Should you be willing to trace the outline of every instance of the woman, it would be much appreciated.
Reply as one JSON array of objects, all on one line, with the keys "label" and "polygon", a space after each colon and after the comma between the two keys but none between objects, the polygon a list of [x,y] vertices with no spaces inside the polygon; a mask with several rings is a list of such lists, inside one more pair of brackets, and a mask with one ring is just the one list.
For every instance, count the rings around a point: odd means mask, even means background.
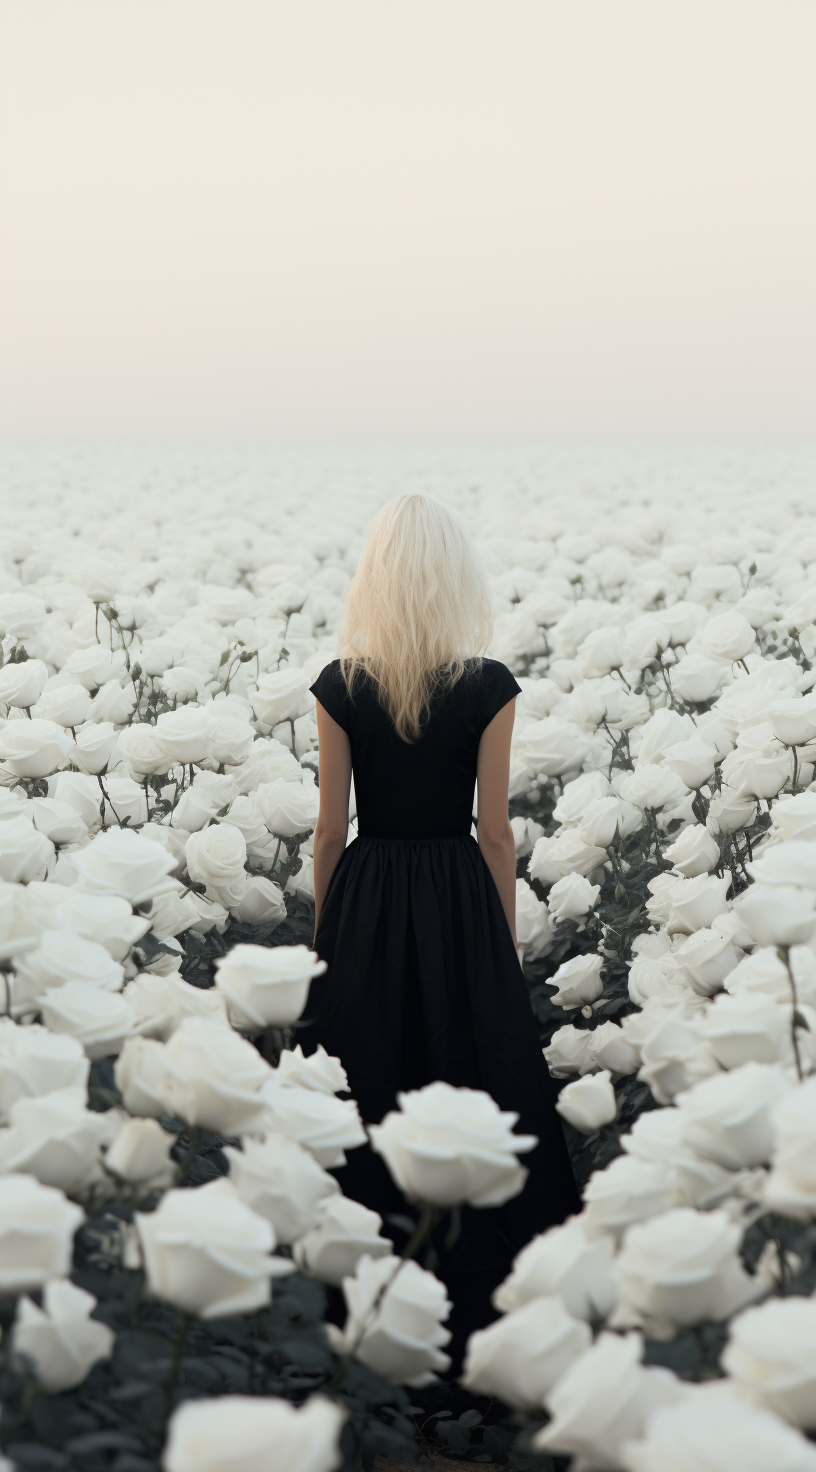
[{"label": "woman", "polygon": [[[467,1334],[496,1317],[489,1296],[508,1271],[513,1257],[532,1236],[581,1209],[518,956],[515,925],[516,859],[508,812],[510,748],[518,683],[504,664],[479,656],[491,640],[490,595],[471,540],[457,518],[433,497],[416,494],[397,497],[376,515],[348,593],[338,644],[343,657],[327,665],[311,688],[317,699],[320,811],[314,836],[315,948],[329,966],[312,984],[300,1039],[307,1054],[319,1044],[341,1059],[365,1123],[378,1123],[395,1104],[396,1091],[418,1088],[437,1080],[487,1091],[501,1108],[519,1113],[518,1131],[538,1135],[540,1145],[522,1158],[530,1174],[521,1194],[500,1208],[463,1208],[460,1237],[446,1246],[446,1223],[437,1229],[438,1271],[453,1301],[450,1353],[457,1370]],[[406,1208],[381,1159],[366,1145],[353,1151],[337,1175],[345,1194],[387,1216]],[[347,847],[350,781],[353,770],[359,834]],[[471,835],[474,788],[478,788],[477,842]],[[399,1241],[400,1233],[386,1220],[384,1233]]]}]

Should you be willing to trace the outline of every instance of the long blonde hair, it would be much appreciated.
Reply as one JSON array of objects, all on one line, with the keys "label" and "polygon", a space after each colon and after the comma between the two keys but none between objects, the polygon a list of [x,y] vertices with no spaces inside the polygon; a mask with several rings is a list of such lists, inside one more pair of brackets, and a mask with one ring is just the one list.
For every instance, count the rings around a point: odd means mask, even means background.
[{"label": "long blonde hair", "polygon": [[465,672],[466,661],[479,658],[489,645],[492,635],[491,598],[486,576],[470,534],[455,513],[431,495],[399,494],[379,510],[371,526],[357,568],[347,590],[344,614],[338,634],[338,649],[345,683],[352,699],[355,677],[361,669],[373,683],[379,700],[392,719],[397,736],[410,744],[420,738],[430,710],[431,697],[438,691],[451,688]]}]

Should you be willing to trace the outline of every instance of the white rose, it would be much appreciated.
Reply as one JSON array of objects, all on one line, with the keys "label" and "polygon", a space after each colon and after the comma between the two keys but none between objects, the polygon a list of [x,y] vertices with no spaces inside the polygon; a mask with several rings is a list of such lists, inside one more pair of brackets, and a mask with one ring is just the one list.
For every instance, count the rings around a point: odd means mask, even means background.
[{"label": "white rose", "polygon": [[776,796],[787,781],[793,777],[792,752],[787,748],[776,750],[770,747],[755,749],[748,747],[738,747],[722,763],[722,774],[725,782],[741,795],[767,799]]},{"label": "white rose", "polygon": [[511,1273],[493,1293],[491,1302],[502,1312],[512,1311],[541,1296],[559,1294],[572,1317],[588,1321],[605,1318],[614,1304],[615,1292],[610,1273],[614,1252],[614,1244],[610,1236],[589,1237],[579,1217],[571,1217],[565,1222],[533,1238],[513,1260]]},{"label": "white rose", "polygon": [[712,798],[709,804],[706,825],[708,832],[715,836],[719,833],[729,834],[749,825],[757,814],[756,800],[738,793],[734,789],[725,785],[721,788],[719,796]]},{"label": "white rose", "polygon": [[539,721],[532,721],[521,730],[516,743],[519,756],[525,760],[533,771],[547,777],[560,776],[581,766],[588,752],[589,744],[587,735],[579,726],[562,720],[555,715]]},{"label": "white rose", "polygon": [[132,1032],[135,1020],[129,1006],[121,995],[108,992],[90,984],[75,981],[47,991],[41,1001],[41,1012],[44,1023],[52,1031],[71,1035],[79,1040],[92,1061],[119,1053],[125,1040]]},{"label": "white rose", "polygon": [[677,1189],[671,1169],[665,1162],[661,1164],[629,1154],[614,1157],[606,1168],[592,1172],[584,1190],[584,1207],[581,1220],[590,1236],[608,1233],[618,1238],[632,1223],[651,1218],[673,1206],[677,1198]]},{"label": "white rose", "polygon": [[639,762],[642,765],[661,761],[666,750],[673,745],[684,741],[695,734],[695,727],[690,717],[665,707],[656,711],[644,724],[640,733]]},{"label": "white rose", "polygon": [[515,849],[517,858],[526,857],[531,853],[536,840],[544,834],[543,826],[532,819],[518,816],[510,820],[514,836]]},{"label": "white rose", "polygon": [[606,850],[586,843],[577,833],[568,830],[554,837],[541,837],[536,841],[528,865],[530,877],[547,886],[569,874],[587,875],[607,860]]},{"label": "white rose", "polygon": [[710,658],[702,653],[685,654],[671,669],[671,678],[673,691],[681,700],[693,703],[700,703],[708,700],[719,690],[728,667],[719,660]]},{"label": "white rose", "polygon": [[721,1357],[722,1366],[741,1389],[753,1400],[782,1416],[787,1422],[804,1429],[812,1429],[816,1424],[816,1300],[812,1297],[791,1296],[786,1298],[773,1298],[764,1304],[747,1309],[733,1318],[729,1326],[729,1339]]},{"label": "white rose", "polygon": [[255,731],[249,721],[229,711],[220,713],[217,705],[206,707],[210,726],[210,743],[209,748],[211,759],[220,764],[239,764],[246,760],[255,739]]},{"label": "white rose", "polygon": [[126,672],[124,650],[108,651],[99,643],[86,648],[74,650],[62,666],[61,674],[73,675],[88,691],[93,691],[111,679],[120,678]]},{"label": "white rose", "polygon": [[593,1134],[604,1125],[613,1122],[617,1113],[617,1102],[611,1080],[611,1075],[607,1070],[595,1074],[591,1074],[571,1082],[561,1089],[555,1107],[558,1113],[580,1132],[587,1134]]},{"label": "white rose", "polygon": [[688,789],[680,777],[663,766],[653,763],[639,761],[634,771],[626,776],[620,784],[620,796],[641,809],[656,809],[678,805],[688,793]]},{"label": "white rose", "polygon": [[201,762],[210,755],[210,738],[211,728],[206,709],[201,707],[186,706],[174,711],[164,713],[159,716],[153,729],[154,739],[174,762],[188,764]]},{"label": "white rose", "polygon": [[0,598],[0,630],[3,636],[10,635],[15,639],[24,640],[33,638],[42,627],[47,615],[46,606],[42,599],[23,592],[5,592]]},{"label": "white rose", "polygon": [[140,1035],[166,1041],[186,1017],[204,1017],[224,1025],[228,1024],[225,1000],[214,988],[201,988],[186,982],[177,974],[163,975],[141,972],[124,988],[123,996],[134,1013],[135,1025]]},{"label": "white rose", "polygon": [[597,1068],[609,1070],[612,1074],[627,1075],[637,1072],[640,1061],[639,1053],[625,1037],[619,1024],[612,1021],[608,1021],[588,1033],[587,1055]]},{"label": "white rose", "polygon": [[624,1336],[603,1332],[579,1358],[575,1359],[544,1398],[551,1417],[549,1424],[535,1435],[531,1444],[536,1451],[574,1454],[583,1464],[601,1472],[619,1472],[624,1443],[642,1434],[652,1415],[662,1406],[683,1400],[688,1393],[686,1385],[667,1369],[642,1366],[643,1336],[633,1332]]},{"label": "white rose", "polygon": [[589,804],[577,828],[578,835],[585,843],[606,849],[613,841],[619,830],[622,806],[620,799],[613,795],[594,800]]},{"label": "white rose", "polygon": [[[717,1072],[719,1063],[707,1036],[702,1036],[701,1023],[685,1014],[676,1007],[655,1019],[641,1045],[642,1066],[637,1077],[648,1084],[658,1103],[668,1104],[678,1092],[689,1087],[700,1079]],[[748,1059],[735,1056],[734,1066]]]},{"label": "white rose", "polygon": [[270,784],[279,778],[300,782],[302,778],[302,769],[299,762],[286,746],[273,738],[256,738],[246,760],[239,766],[231,767],[229,773],[238,791],[245,794],[253,792],[262,784]]},{"label": "white rose", "polygon": [[75,727],[81,724],[86,718],[91,701],[90,693],[80,683],[55,685],[48,684],[36,704],[36,717],[52,721],[64,728]]},{"label": "white rose", "polygon": [[720,855],[719,846],[714,838],[702,824],[696,823],[685,828],[675,841],[664,851],[664,855],[684,878],[692,878],[708,873],[719,861]]},{"label": "white rose", "polygon": [[33,719],[7,722],[0,730],[0,759],[4,759],[10,772],[17,776],[25,778],[37,778],[51,774],[66,761],[74,746],[74,742],[61,726],[51,720]]},{"label": "white rose", "polygon": [[312,903],[315,899],[314,874],[314,861],[312,856],[303,854],[300,868],[287,879],[285,887],[286,892],[294,894]]},{"label": "white rose", "polygon": [[768,1284],[762,1276],[749,1277],[742,1266],[737,1251],[743,1231],[722,1208],[704,1213],[688,1207],[677,1207],[629,1227],[612,1271],[620,1291],[619,1320],[685,1327],[704,1321],[725,1319],[767,1290]]},{"label": "white rose", "polygon": [[758,858],[745,865],[752,878],[761,884],[797,886],[816,891],[816,844],[807,840],[792,838],[764,850]]},{"label": "white rose", "polygon": [[816,891],[779,883],[770,884],[755,882],[735,902],[734,909],[747,929],[761,946],[800,944],[809,940],[816,926]]},{"label": "white rose", "polygon": [[152,934],[158,940],[163,940],[178,936],[186,930],[194,927],[201,918],[199,907],[194,903],[190,894],[168,894],[154,899],[148,912]]},{"label": "white rose", "polygon": [[100,813],[101,793],[98,782],[85,773],[63,771],[50,776],[48,780],[48,796],[73,808],[82,818],[88,828],[98,828],[101,821]]},{"label": "white rose", "polygon": [[124,961],[132,948],[150,928],[150,920],[133,914],[130,903],[122,897],[83,892],[74,886],[60,891],[62,900],[53,918],[59,928],[69,928],[84,938],[102,944],[117,963]]},{"label": "white rose", "polygon": [[173,826],[192,834],[204,828],[223,811],[225,804],[222,794],[200,784],[199,779],[204,773],[199,773],[191,786],[183,792],[177,803],[171,819]]},{"label": "white rose", "polygon": [[596,1000],[603,993],[603,984],[601,980],[603,961],[602,957],[594,953],[583,953],[561,964],[550,979],[548,984],[559,988],[551,998],[553,1004],[568,1009],[581,1007]]},{"label": "white rose", "polygon": [[0,1124],[8,1123],[11,1108],[18,1099],[32,1097],[67,1088],[86,1088],[90,1065],[81,1044],[74,1038],[52,1034],[40,1024],[22,1027],[3,1017],[0,1021]]},{"label": "white rose", "polygon": [[610,794],[610,784],[606,775],[598,771],[580,774],[582,775],[565,784],[561,795],[553,811],[553,817],[559,824],[576,824],[580,822],[587,809],[595,799],[606,797]]},{"label": "white rose", "polygon": [[55,861],[55,850],[52,842],[36,830],[28,817],[21,816],[5,820],[0,831],[0,877],[10,882],[26,883],[32,880],[43,880],[52,869]]},{"label": "white rose", "polygon": [[613,669],[619,669],[625,661],[626,651],[626,644],[623,631],[613,626],[607,626],[590,632],[579,647],[576,656],[585,675],[589,678],[606,675]]},{"label": "white rose", "polygon": [[66,1200],[64,1193],[56,1188],[43,1186],[33,1176],[8,1174],[3,1177],[3,1188],[0,1194],[0,1293],[8,1297],[38,1290],[50,1279],[66,1276],[71,1269],[74,1233],[85,1218],[81,1208]]},{"label": "white rose", "polygon": [[274,1447],[275,1472],[334,1472],[343,1462],[338,1439],[347,1413],[344,1407],[324,1396],[314,1394],[299,1408],[279,1397],[229,1395],[182,1403],[171,1416],[164,1460],[164,1472],[225,1472],[260,1472]]},{"label": "white rose", "polygon": [[810,839],[816,838],[816,793],[808,790],[795,795],[781,795],[771,810],[772,830],[776,836],[787,840],[791,838]]},{"label": "white rose", "polygon": [[630,997],[638,1006],[643,1006],[651,999],[678,1000],[682,992],[687,990],[685,975],[678,965],[671,953],[659,958],[639,957],[634,960],[629,969],[627,986]]},{"label": "white rose", "polygon": [[69,804],[60,802],[52,798],[44,797],[31,799],[28,804],[29,814],[33,821],[35,828],[54,844],[75,843],[87,837],[88,829],[83,819]]},{"label": "white rose", "polygon": [[163,744],[155,738],[153,726],[145,723],[139,723],[129,726],[118,735],[119,752],[130,768],[132,776],[143,776],[167,773],[174,760]]},{"label": "white rose", "polygon": [[673,955],[695,992],[702,996],[708,996],[721,989],[730,972],[734,970],[742,953],[737,949],[728,935],[723,935],[710,928],[702,928],[685,940]]},{"label": "white rose", "polygon": [[125,725],[130,721],[136,705],[136,692],[130,680],[123,688],[118,679],[105,682],[91,701],[86,714],[86,720],[99,723],[110,722],[116,726]]},{"label": "white rose", "polygon": [[199,832],[192,833],[185,846],[188,873],[193,881],[205,884],[207,895],[229,906],[240,897],[245,877],[246,842],[239,830],[231,825],[218,823]]},{"label": "white rose", "polygon": [[259,1030],[271,1025],[286,1027],[299,1018],[305,1006],[312,978],[326,971],[326,963],[304,945],[274,946],[239,944],[215,962],[217,987],[227,1000],[233,1025],[250,1031]]},{"label": "white rose", "polygon": [[231,900],[230,908],[233,915],[237,920],[249,925],[275,927],[286,918],[285,902],[280,887],[270,880],[259,875],[248,875],[243,883],[239,880],[236,893]]},{"label": "white rose", "polygon": [[223,816],[222,821],[233,824],[242,832],[247,843],[248,852],[257,855],[261,861],[268,853],[269,863],[273,860],[276,846],[267,829],[256,804],[254,796],[238,796],[231,803],[227,813]]},{"label": "white rose", "polygon": [[172,1106],[169,1096],[169,1079],[173,1071],[164,1045],[156,1040],[140,1037],[132,1037],[126,1040],[114,1068],[115,1082],[122,1095],[125,1107],[131,1114],[158,1117],[172,1114]]},{"label": "white rose", "polygon": [[476,1207],[500,1205],[523,1190],[528,1173],[516,1157],[537,1145],[537,1136],[513,1135],[512,1128],[519,1116],[513,1112],[502,1112],[487,1092],[468,1088],[456,1088],[444,1082],[437,1082],[420,1089],[397,1093],[398,1110],[388,1112],[381,1124],[368,1129],[372,1148],[383,1157],[395,1182],[409,1199],[446,1207],[465,1201]]},{"label": "white rose", "polygon": [[816,1449],[798,1432],[767,1410],[754,1406],[724,1389],[706,1386],[697,1388],[676,1405],[662,1408],[650,1416],[640,1439],[627,1443],[623,1450],[623,1464],[628,1472],[685,1472],[693,1467],[715,1472],[766,1472],[770,1467],[788,1472],[816,1472]]},{"label": "white rose", "polygon": [[21,955],[36,946],[43,927],[39,917],[32,912],[28,888],[18,884],[10,884],[0,880],[0,961]]},{"label": "white rose", "polygon": [[816,1078],[812,1076],[773,1106],[771,1117],[773,1140],[772,1168],[766,1183],[764,1196],[766,1207],[795,1218],[808,1218],[816,1213]]},{"label": "white rose", "polygon": [[767,715],[776,738],[787,746],[803,745],[816,739],[816,696],[812,691],[809,695],[791,699],[779,699],[772,702],[768,709]]},{"label": "white rose", "polygon": [[729,1072],[719,1073],[697,1083],[691,1089],[678,1094],[675,1102],[680,1111],[684,1141],[700,1155],[732,1170],[763,1165],[770,1161],[772,1145],[771,1112],[775,1105],[790,1093],[790,1087],[780,1066],[750,1062]]},{"label": "white rose", "polygon": [[[726,990],[733,995],[756,993],[783,1003],[790,1003],[792,999],[791,975],[777,948],[768,946],[757,948],[750,954],[744,956],[726,978],[724,985]],[[797,1000],[813,1005],[816,1001],[816,976],[811,976],[800,964],[796,978]],[[794,957],[813,958],[813,952],[804,946],[790,947],[788,958],[793,970],[798,970],[794,965]]]},{"label": "white rose", "polygon": [[316,1221],[309,1231],[296,1242],[293,1254],[298,1267],[327,1283],[340,1287],[343,1278],[353,1274],[362,1256],[381,1257],[393,1253],[393,1242],[379,1235],[383,1224],[381,1216],[361,1204],[342,1195],[328,1195],[316,1208]]},{"label": "white rose", "polygon": [[341,1100],[319,1089],[278,1081],[273,1070],[271,1075],[261,1091],[262,1114],[258,1132],[277,1132],[307,1148],[319,1164],[326,1169],[346,1163],[345,1150],[364,1144],[367,1138],[354,1100]]},{"label": "white rose", "polygon": [[666,749],[663,755],[664,764],[681,779],[689,789],[699,789],[712,776],[715,767],[716,753],[708,743],[699,736],[694,736],[687,740],[674,744]]},{"label": "white rose", "polygon": [[594,1061],[589,1057],[588,1045],[592,1035],[588,1030],[577,1028],[570,1023],[559,1028],[553,1033],[550,1044],[542,1050],[550,1072],[554,1078],[566,1077],[575,1072],[582,1074],[592,1072],[595,1067]]},{"label": "white rose", "polygon": [[165,1188],[171,1184],[176,1171],[170,1153],[177,1138],[162,1129],[154,1118],[128,1120],[120,1130],[105,1156],[105,1168],[128,1182],[153,1189]]},{"label": "white rose", "polygon": [[516,924],[518,944],[523,959],[537,959],[546,955],[551,950],[553,941],[549,920],[549,913],[547,903],[537,898],[529,884],[523,878],[516,878]]},{"label": "white rose", "polygon": [[34,1175],[42,1184],[57,1187],[69,1194],[77,1194],[99,1176],[99,1124],[101,1117],[85,1108],[85,1089],[74,1087],[51,1092],[37,1097],[21,1097],[11,1106],[9,1126],[0,1130],[0,1175],[17,1172]]},{"label": "white rose", "polygon": [[103,773],[118,753],[118,734],[110,720],[96,723],[87,721],[76,731],[76,740],[71,753],[72,762],[86,775],[97,775]]},{"label": "white rose", "polygon": [[223,1150],[229,1162],[229,1176],[242,1200],[255,1211],[272,1223],[278,1242],[291,1245],[315,1226],[319,1207],[324,1200],[339,1193],[339,1182],[321,1168],[309,1152],[296,1142],[278,1134],[269,1134],[262,1140],[244,1137],[241,1151],[228,1146]]},{"label": "white rose", "polygon": [[154,1212],[133,1214],[142,1250],[149,1292],[185,1312],[205,1318],[218,1318],[256,1311],[270,1301],[272,1276],[283,1276],[294,1270],[294,1263],[270,1255],[276,1244],[272,1224],[245,1205],[228,1179],[221,1178],[194,1189],[173,1189],[167,1192]]},{"label": "white rose", "polygon": [[389,1382],[419,1387],[430,1383],[450,1367],[450,1357],[441,1350],[452,1337],[443,1325],[451,1306],[442,1283],[413,1260],[403,1260],[393,1256],[374,1258],[366,1254],[358,1262],[355,1275],[344,1278],[342,1286],[348,1312],[344,1331],[331,1335],[335,1348],[342,1353],[360,1340],[355,1357]]},{"label": "white rose", "polygon": [[702,650],[712,658],[732,662],[742,659],[754,648],[756,636],[754,630],[743,615],[732,610],[710,618],[703,627],[699,635],[699,639]]},{"label": "white rose", "polygon": [[572,1317],[560,1296],[543,1296],[532,1299],[468,1338],[461,1382],[465,1388],[480,1394],[496,1395],[504,1402],[517,1408],[533,1410],[541,1406],[543,1398],[568,1367],[591,1344],[591,1331],[585,1322]]},{"label": "white rose", "polygon": [[124,978],[124,967],[112,958],[105,947],[82,937],[74,931],[48,930],[43,933],[39,946],[17,960],[12,991],[12,1010],[15,1015],[23,1011],[37,1010],[36,1002],[46,992],[70,982],[80,982],[110,992],[121,991]]},{"label": "white rose", "polygon": [[654,659],[658,652],[668,648],[671,642],[669,626],[657,615],[649,614],[633,620],[626,625],[623,666],[628,670],[642,670]]},{"label": "white rose", "polygon": [[260,784],[256,793],[257,806],[269,831],[279,837],[286,838],[296,834],[312,830],[316,824],[319,805],[319,794],[317,788],[310,784],[279,779],[275,782]]},{"label": "white rose", "polygon": [[38,1385],[48,1393],[55,1394],[76,1387],[84,1381],[93,1365],[111,1355],[116,1337],[112,1328],[89,1317],[99,1302],[95,1297],[65,1278],[48,1281],[43,1287],[43,1307],[39,1307],[26,1295],[19,1299],[11,1335],[12,1360],[21,1369],[31,1366]]},{"label": "white rose", "polygon": [[348,1078],[339,1059],[327,1054],[322,1045],[318,1046],[313,1054],[305,1057],[299,1044],[292,1049],[285,1049],[281,1054],[278,1065],[272,1072],[277,1082],[315,1089],[323,1093],[332,1094],[348,1090]]},{"label": "white rose", "polygon": [[9,663],[0,668],[0,703],[4,703],[8,706],[25,709],[35,704],[45,688],[49,675],[47,665],[40,659],[28,659],[20,663]]},{"label": "white rose", "polygon": [[260,676],[256,689],[250,693],[250,702],[257,718],[266,725],[272,727],[285,720],[294,719],[298,714],[308,690],[309,681],[303,670],[295,666],[286,666],[281,669]]},{"label": "white rose", "polygon": [[262,1105],[261,1086],[273,1075],[270,1067],[253,1046],[220,1022],[201,1017],[185,1017],[164,1046],[170,1070],[166,1081],[167,1094],[174,1113],[189,1125],[201,1127],[228,1136],[256,1126]]},{"label": "white rose", "polygon": [[120,896],[135,906],[164,894],[178,891],[179,882],[169,876],[176,863],[161,845],[143,834],[119,827],[98,834],[85,848],[72,854],[73,865],[80,877],[80,885],[85,891],[99,895]]},{"label": "white rose", "polygon": [[710,927],[715,919],[726,912],[728,905],[726,897],[732,882],[731,874],[727,873],[720,877],[702,874],[692,879],[684,880],[671,892],[668,927],[669,933],[683,932],[691,934],[703,928]]}]

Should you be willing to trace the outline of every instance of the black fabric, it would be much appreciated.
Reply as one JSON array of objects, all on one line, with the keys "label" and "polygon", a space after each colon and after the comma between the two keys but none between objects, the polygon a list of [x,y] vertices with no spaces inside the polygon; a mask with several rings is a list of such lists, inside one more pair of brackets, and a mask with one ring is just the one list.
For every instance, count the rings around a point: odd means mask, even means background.
[{"label": "black fabric", "polygon": [[[455,1305],[451,1316],[453,1373],[458,1373],[467,1334],[497,1317],[489,1296],[509,1271],[512,1259],[531,1237],[581,1208],[525,983],[495,883],[469,828],[479,739],[483,728],[520,687],[505,666],[490,660],[455,687],[432,716],[426,733],[414,747],[398,741],[372,693],[356,691],[353,707],[336,680],[337,663],[324,671],[311,689],[350,736],[359,816],[366,833],[348,844],[331,877],[316,935],[317,953],[328,962],[327,971],[313,981],[298,1040],[308,1055],[320,1044],[343,1062],[364,1122],[377,1124],[396,1103],[396,1093],[437,1081],[486,1090],[502,1109],[518,1112],[517,1132],[537,1134],[540,1144],[522,1158],[530,1173],[523,1192],[500,1208],[463,1208],[460,1239],[445,1249],[446,1222],[437,1231],[438,1271]],[[366,1145],[348,1152],[348,1163],[335,1171],[344,1193],[385,1215],[406,1210],[382,1160]],[[386,1223],[384,1232],[402,1246],[402,1234]]]}]

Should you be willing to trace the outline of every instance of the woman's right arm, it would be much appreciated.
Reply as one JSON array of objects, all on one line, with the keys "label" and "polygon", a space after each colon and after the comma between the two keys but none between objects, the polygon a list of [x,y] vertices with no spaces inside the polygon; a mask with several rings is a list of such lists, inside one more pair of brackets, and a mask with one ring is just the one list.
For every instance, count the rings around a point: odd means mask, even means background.
[{"label": "woman's right arm", "polygon": [[496,885],[514,943],[517,949],[515,904],[516,898],[516,866],[515,843],[508,810],[510,750],[515,710],[515,696],[492,719],[481,736],[477,760],[477,838],[480,849]]},{"label": "woman's right arm", "polygon": [[348,832],[349,799],[352,767],[350,745],[348,735],[318,701],[316,705],[319,759],[319,814],[313,840],[315,905],[315,936],[328,885],[335,868],[346,847]]}]

